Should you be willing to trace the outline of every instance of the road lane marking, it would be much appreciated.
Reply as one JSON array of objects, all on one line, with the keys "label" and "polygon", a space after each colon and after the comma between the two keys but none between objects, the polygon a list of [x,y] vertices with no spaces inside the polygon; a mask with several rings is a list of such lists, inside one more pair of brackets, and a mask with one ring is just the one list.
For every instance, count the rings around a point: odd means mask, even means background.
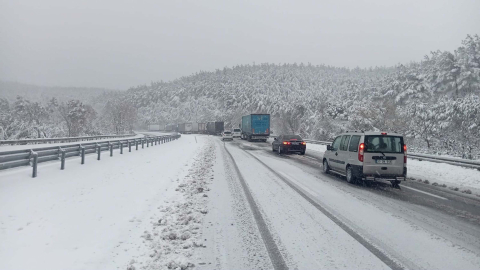
[{"label": "road lane marking", "polygon": [[400,187],[410,189],[424,194],[429,195],[433,197],[440,198],[438,199],[448,200],[448,199],[434,194],[430,193],[420,190],[410,187],[408,187],[404,185],[403,185]]}]

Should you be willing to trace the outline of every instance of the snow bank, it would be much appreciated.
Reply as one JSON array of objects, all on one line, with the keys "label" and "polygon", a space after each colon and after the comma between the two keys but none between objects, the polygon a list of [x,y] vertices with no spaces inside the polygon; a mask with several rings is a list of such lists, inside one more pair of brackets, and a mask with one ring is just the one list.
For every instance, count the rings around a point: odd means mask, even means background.
[{"label": "snow bank", "polygon": [[[178,184],[176,191],[181,194],[177,200],[173,203],[159,208],[157,215],[149,230],[145,231],[143,237],[147,240],[146,243],[149,253],[148,259],[140,258],[128,266],[137,269],[179,269],[183,270],[195,267],[195,259],[193,256],[195,249],[205,247],[201,238],[203,216],[208,213],[207,209],[208,197],[207,192],[209,191],[208,184],[213,180],[213,164],[215,161],[215,147],[211,139],[208,142],[197,157],[189,167],[187,174],[183,177],[176,180]],[[139,260],[141,264],[135,263]]]}]

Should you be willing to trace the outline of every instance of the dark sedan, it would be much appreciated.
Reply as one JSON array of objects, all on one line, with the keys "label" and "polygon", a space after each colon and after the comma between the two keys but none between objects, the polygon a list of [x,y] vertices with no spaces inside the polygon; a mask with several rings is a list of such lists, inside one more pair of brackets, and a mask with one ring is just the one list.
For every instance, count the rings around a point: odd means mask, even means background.
[{"label": "dark sedan", "polygon": [[272,144],[272,151],[277,152],[280,154],[284,153],[288,154],[289,153],[299,153],[300,155],[304,155],[306,150],[306,142],[304,142],[302,138],[298,135],[278,135],[274,140]]}]

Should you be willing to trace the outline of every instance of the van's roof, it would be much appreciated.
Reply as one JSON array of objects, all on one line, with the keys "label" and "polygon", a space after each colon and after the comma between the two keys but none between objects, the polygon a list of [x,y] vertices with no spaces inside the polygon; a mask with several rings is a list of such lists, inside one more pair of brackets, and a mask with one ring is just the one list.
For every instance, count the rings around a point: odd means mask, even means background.
[{"label": "van's roof", "polygon": [[347,131],[341,134],[344,135],[350,135],[354,134],[367,135],[381,135],[394,136],[398,136],[403,137],[403,134],[395,133],[396,132],[380,131],[360,131],[354,130],[356,131]]}]

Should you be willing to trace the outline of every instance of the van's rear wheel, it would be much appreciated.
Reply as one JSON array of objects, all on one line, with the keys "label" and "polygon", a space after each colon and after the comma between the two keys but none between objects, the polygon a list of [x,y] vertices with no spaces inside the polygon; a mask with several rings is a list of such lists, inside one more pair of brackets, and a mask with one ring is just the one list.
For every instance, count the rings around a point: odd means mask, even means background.
[{"label": "van's rear wheel", "polygon": [[330,170],[327,160],[324,160],[323,163],[323,172],[327,174],[331,171]]},{"label": "van's rear wheel", "polygon": [[346,170],[346,179],[348,183],[352,184],[356,183],[356,178],[353,173],[351,166],[348,166]]}]

